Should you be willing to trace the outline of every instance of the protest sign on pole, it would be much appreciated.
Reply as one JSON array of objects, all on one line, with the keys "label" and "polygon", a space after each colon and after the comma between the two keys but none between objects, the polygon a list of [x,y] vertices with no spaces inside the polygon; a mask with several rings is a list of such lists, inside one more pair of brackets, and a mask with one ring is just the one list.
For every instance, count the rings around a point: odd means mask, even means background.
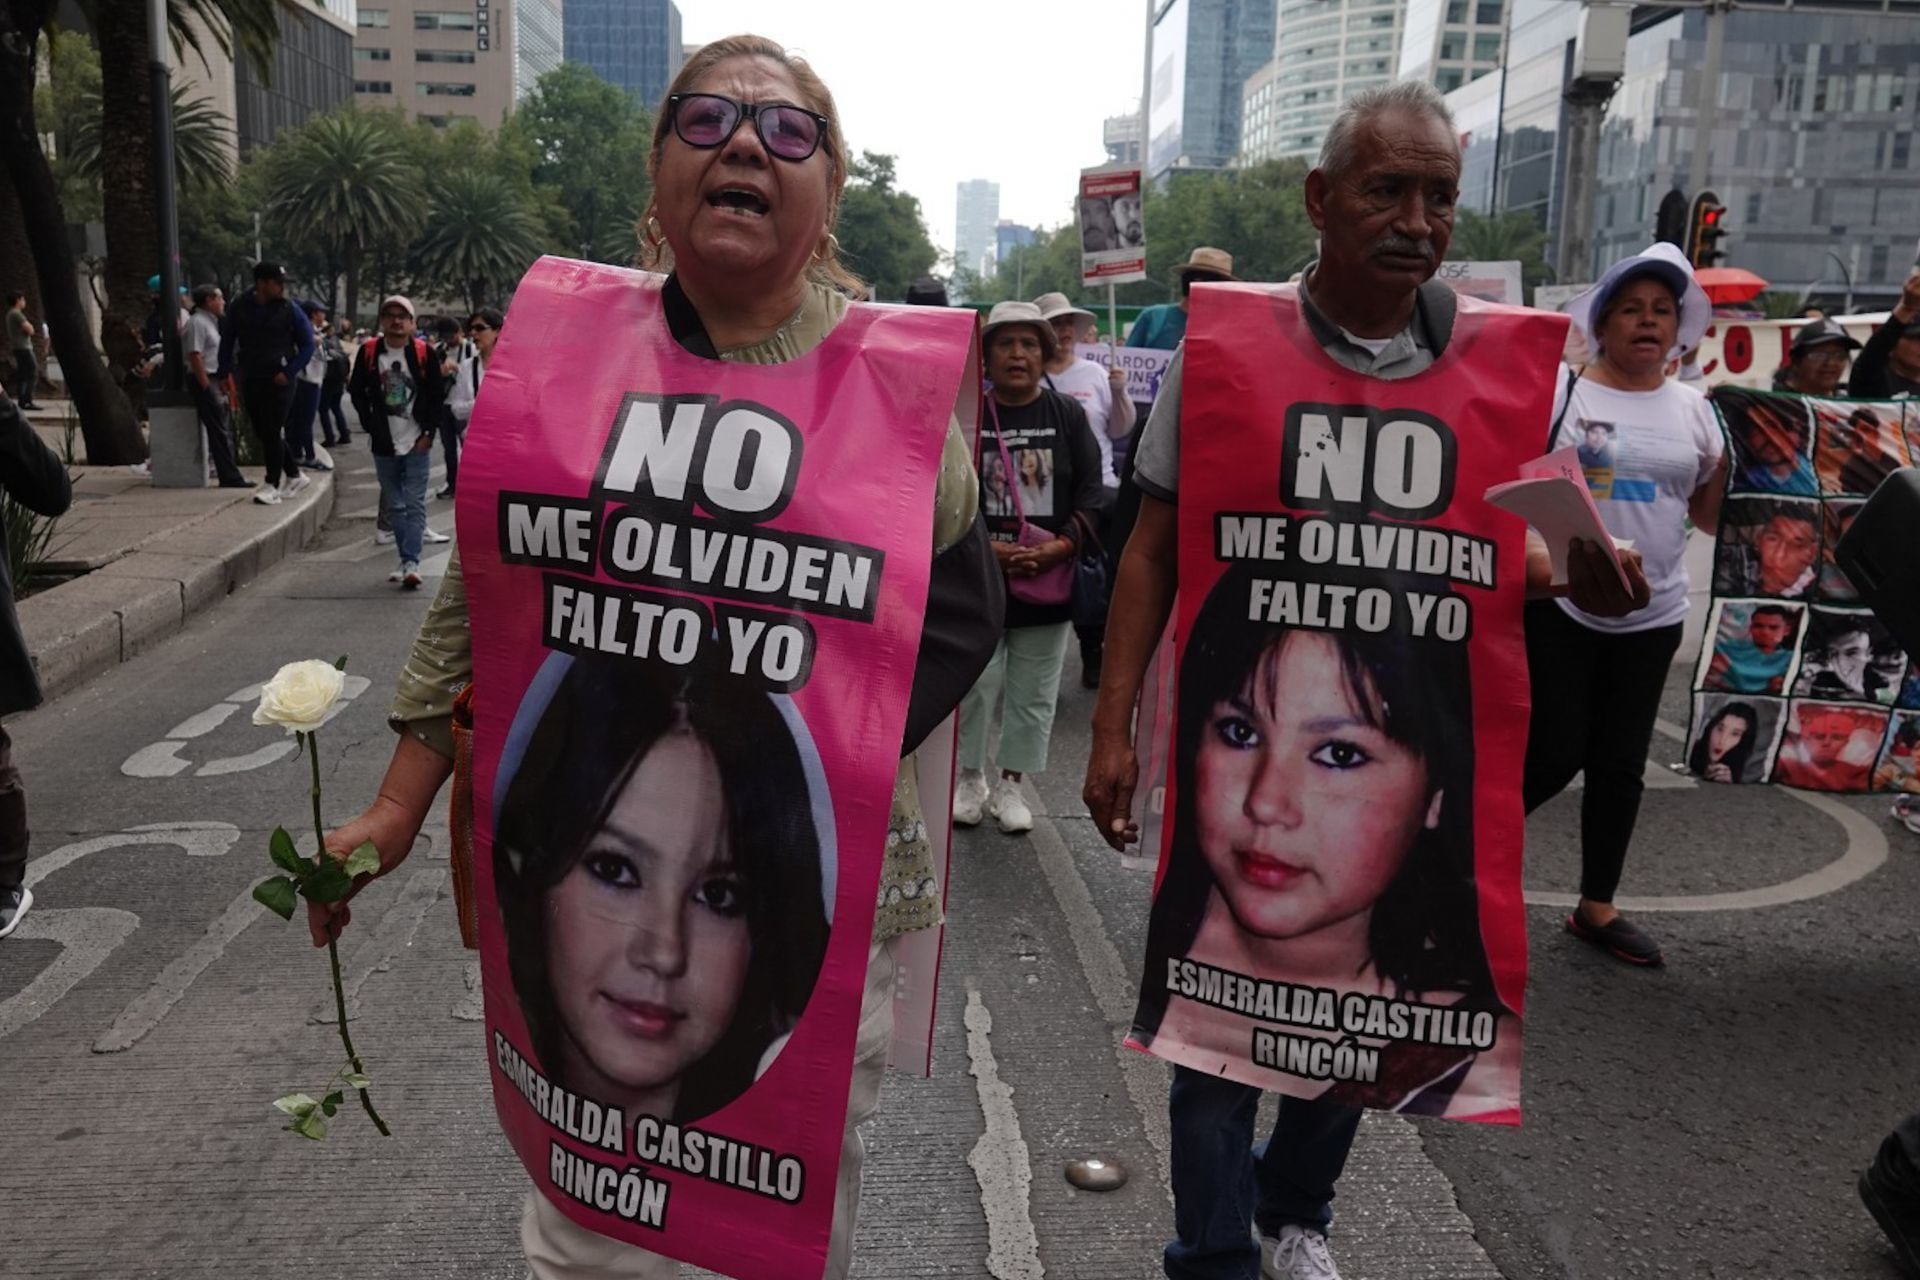
[{"label": "protest sign on pole", "polygon": [[1521,305],[1524,301],[1522,289],[1522,264],[1516,260],[1491,262],[1455,261],[1441,262],[1433,278],[1447,284],[1460,294],[1498,303]]},{"label": "protest sign on pole", "polygon": [[1129,283],[1146,279],[1146,241],[1143,216],[1143,172],[1138,167],[1106,166],[1081,172],[1077,201],[1077,220],[1082,246],[1082,279],[1084,285]]},{"label": "protest sign on pole", "polygon": [[[1291,286],[1218,285],[1196,291],[1184,351],[1171,750],[1141,749],[1142,761],[1164,761],[1164,832],[1141,993],[1129,1044],[1199,1072],[1300,1097],[1489,1123],[1518,1124],[1526,951],[1520,875],[1524,830],[1520,785],[1528,723],[1524,642],[1525,524],[1484,499],[1536,452],[1550,416],[1566,321],[1463,298],[1448,348],[1419,378],[1389,382],[1344,369],[1319,348]],[[1150,797],[1163,778],[1142,775]]]},{"label": "protest sign on pole", "polygon": [[1731,451],[1715,555],[1706,636],[1696,668],[1686,768],[1698,778],[1725,783],[1773,783],[1829,792],[1920,791],[1920,671],[1862,600],[1834,559],[1835,547],[1876,486],[1920,455],[1920,415],[1911,402],[1822,399],[1723,384],[1711,393]]},{"label": "protest sign on pole", "polygon": [[[820,1276],[825,1266],[860,1009],[929,573],[934,488],[945,438],[972,361],[973,315],[962,310],[853,306],[819,348],[785,366],[724,363],[687,354],[669,335],[657,275],[547,258],[523,279],[472,424],[474,444],[457,503],[474,657],[472,812],[489,1069],[499,1121],[541,1195],[582,1227],[743,1280]],[[629,338],[609,348],[609,323]]]}]

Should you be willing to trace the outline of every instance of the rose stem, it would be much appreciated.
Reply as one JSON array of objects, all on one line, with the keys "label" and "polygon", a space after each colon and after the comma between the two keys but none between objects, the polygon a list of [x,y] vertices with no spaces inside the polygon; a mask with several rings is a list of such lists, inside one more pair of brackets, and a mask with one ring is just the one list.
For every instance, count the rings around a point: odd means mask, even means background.
[{"label": "rose stem", "polygon": [[[337,938],[329,937],[328,948],[339,1033],[354,1074],[365,1076],[364,1068],[350,1037],[337,942]],[[317,843],[317,857],[327,857],[321,809],[321,783],[318,756],[317,732],[306,733],[312,780],[310,793]],[[381,1135],[388,1138],[390,1132],[371,1101],[369,1088],[363,1087],[356,1089],[365,1110]]]}]

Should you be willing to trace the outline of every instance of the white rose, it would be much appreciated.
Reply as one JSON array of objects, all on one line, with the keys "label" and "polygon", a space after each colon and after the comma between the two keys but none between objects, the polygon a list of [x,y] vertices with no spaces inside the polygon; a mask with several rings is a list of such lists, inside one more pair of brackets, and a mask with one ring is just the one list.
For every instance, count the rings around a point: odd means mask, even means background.
[{"label": "white rose", "polygon": [[279,724],[289,733],[314,732],[321,726],[339,698],[344,684],[344,674],[329,663],[318,660],[306,660],[286,664],[262,687],[260,703],[253,713],[253,722],[258,725]]}]

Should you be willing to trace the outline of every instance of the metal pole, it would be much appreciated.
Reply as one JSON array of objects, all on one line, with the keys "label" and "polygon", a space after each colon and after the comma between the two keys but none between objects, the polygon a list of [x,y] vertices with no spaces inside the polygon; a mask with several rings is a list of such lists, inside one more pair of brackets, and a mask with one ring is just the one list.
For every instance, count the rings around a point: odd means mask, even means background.
[{"label": "metal pole", "polygon": [[261,214],[257,210],[252,215],[254,238],[253,242],[254,260],[256,264],[264,258],[261,242]]},{"label": "metal pole", "polygon": [[178,224],[175,185],[174,131],[171,110],[171,79],[167,56],[167,0],[147,0],[150,77],[153,102],[154,157],[160,255],[161,305],[165,388],[175,393],[184,390],[183,356],[179,336],[179,295]]},{"label": "metal pole", "polygon": [[1572,281],[1590,279],[1593,269],[1595,211],[1599,141],[1605,110],[1615,89],[1611,83],[1597,84],[1584,81],[1571,85],[1564,95],[1569,107],[1564,178],[1564,204],[1554,270],[1558,279]]},{"label": "metal pole", "polygon": [[[1107,285],[1107,304],[1109,323],[1109,348],[1117,347],[1119,340],[1119,334],[1117,322],[1116,290],[1114,285],[1110,280]],[[1117,354],[1115,358],[1117,363]]]},{"label": "metal pole", "polygon": [[1696,194],[1706,189],[1710,174],[1710,155],[1724,45],[1726,12],[1731,0],[1710,0],[1705,12],[1706,30],[1705,53],[1701,69],[1701,82],[1696,114],[1696,127],[1689,176],[1689,190]]}]

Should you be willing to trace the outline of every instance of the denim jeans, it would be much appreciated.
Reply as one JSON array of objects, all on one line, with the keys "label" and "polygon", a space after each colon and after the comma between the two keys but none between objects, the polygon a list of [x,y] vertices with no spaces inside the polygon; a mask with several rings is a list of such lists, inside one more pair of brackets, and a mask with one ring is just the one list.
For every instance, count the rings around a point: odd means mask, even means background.
[{"label": "denim jeans", "polygon": [[344,382],[330,380],[322,384],[319,412],[319,418],[326,444],[331,445],[345,443],[351,439],[341,404],[345,386]]},{"label": "denim jeans", "polygon": [[314,428],[322,385],[301,379],[296,381],[286,422],[285,438],[290,457],[305,463],[314,458]]},{"label": "denim jeans", "polygon": [[400,456],[375,456],[374,460],[381,490],[381,500],[396,536],[396,547],[401,564],[419,563],[426,522],[426,502],[432,455],[427,449],[417,449]]},{"label": "denim jeans", "polygon": [[1176,1066],[1170,1094],[1171,1166],[1178,1238],[1165,1247],[1164,1270],[1174,1280],[1258,1280],[1261,1264],[1251,1228],[1273,1237],[1289,1223],[1325,1232],[1331,1221],[1335,1185],[1342,1172],[1360,1122],[1360,1108],[1282,1097],[1274,1130],[1267,1142],[1253,1146],[1253,1129],[1261,1094],[1256,1088]]}]

